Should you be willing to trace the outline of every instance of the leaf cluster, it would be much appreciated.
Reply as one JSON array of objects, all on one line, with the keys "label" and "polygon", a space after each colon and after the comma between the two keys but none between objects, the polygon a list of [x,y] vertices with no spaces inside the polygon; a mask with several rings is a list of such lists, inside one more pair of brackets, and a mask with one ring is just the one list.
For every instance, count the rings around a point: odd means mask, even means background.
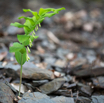
[{"label": "leaf cluster", "polygon": [[[19,22],[11,23],[11,26],[14,26],[19,28],[23,28],[25,33],[24,35],[19,35],[18,33],[17,38],[19,42],[12,43],[14,44],[12,45],[14,46],[10,47],[10,52],[15,52],[15,57],[17,61],[20,65],[23,65],[27,60],[28,62],[29,58],[27,54],[27,51],[30,52],[29,46],[30,48],[32,45],[33,40],[38,38],[39,37],[35,35],[35,31],[37,31],[39,26],[40,27],[41,27],[40,23],[46,18],[44,17],[52,17],[54,15],[59,13],[59,11],[64,10],[66,9],[63,7],[58,9],[50,8],[45,8],[47,9],[40,8],[39,12],[35,12],[29,9],[23,9],[24,12],[31,12],[33,16],[34,17],[26,17],[22,16],[17,19],[21,19],[23,18],[25,19],[25,23],[23,24],[17,23]],[[32,35],[29,34],[32,32]]]}]

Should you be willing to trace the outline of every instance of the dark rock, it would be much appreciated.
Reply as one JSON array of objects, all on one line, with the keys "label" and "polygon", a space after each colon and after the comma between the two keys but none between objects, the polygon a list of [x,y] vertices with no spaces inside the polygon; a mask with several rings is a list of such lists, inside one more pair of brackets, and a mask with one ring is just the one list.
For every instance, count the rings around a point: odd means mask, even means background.
[{"label": "dark rock", "polygon": [[75,99],[76,103],[91,103],[91,99],[86,97],[79,97]]},{"label": "dark rock", "polygon": [[68,86],[64,86],[69,89],[76,88],[77,86],[77,84],[75,83],[71,84],[66,85]]},{"label": "dark rock", "polygon": [[78,83],[77,86],[78,84],[78,88],[80,92],[80,95],[91,96],[93,91],[93,89],[89,86]]},{"label": "dark rock", "polygon": [[87,68],[83,70],[79,70],[73,74],[76,75],[78,77],[84,77],[93,76],[91,77],[96,76],[104,75],[104,67],[99,67],[93,68],[89,67],[91,68]]},{"label": "dark rock", "polygon": [[37,86],[43,85],[44,84],[48,82],[48,80],[41,80],[39,81],[32,81],[32,85],[36,87]]},{"label": "dark rock", "polygon": [[100,88],[104,88],[104,77],[103,76],[99,76],[101,77],[92,78],[93,84],[95,87]]},{"label": "dark rock", "polygon": [[0,82],[0,103],[15,103],[13,101],[15,96],[14,95],[14,94],[8,86],[4,83]]},{"label": "dark rock", "polygon": [[43,85],[39,87],[42,92],[42,93],[49,94],[53,92],[58,90],[66,80],[63,78],[56,78],[58,79],[54,79],[54,80]]},{"label": "dark rock", "polygon": [[72,97],[76,97],[77,93],[73,93],[72,95],[72,91],[68,90],[70,89],[66,89],[62,90],[64,89],[60,89],[56,91],[51,94],[60,95],[61,95],[69,97],[74,96]]}]

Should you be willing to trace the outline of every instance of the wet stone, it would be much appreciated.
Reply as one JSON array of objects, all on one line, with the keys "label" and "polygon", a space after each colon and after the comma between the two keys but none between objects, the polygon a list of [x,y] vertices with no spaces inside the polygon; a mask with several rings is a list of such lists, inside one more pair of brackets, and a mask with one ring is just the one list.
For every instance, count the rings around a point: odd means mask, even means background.
[{"label": "wet stone", "polygon": [[14,103],[13,100],[15,96],[14,95],[14,94],[10,88],[4,83],[0,82],[0,103]]},{"label": "wet stone", "polygon": [[54,79],[54,80],[43,85],[39,87],[42,92],[42,93],[49,94],[53,92],[58,90],[63,84],[66,80],[63,78],[56,78],[58,79]]}]

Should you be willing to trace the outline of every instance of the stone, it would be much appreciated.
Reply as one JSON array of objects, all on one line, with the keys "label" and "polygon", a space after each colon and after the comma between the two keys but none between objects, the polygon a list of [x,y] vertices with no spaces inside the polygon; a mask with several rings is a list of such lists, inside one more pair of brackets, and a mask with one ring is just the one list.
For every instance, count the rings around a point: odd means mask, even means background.
[{"label": "stone", "polygon": [[36,87],[37,86],[43,85],[44,84],[48,82],[48,80],[45,80],[35,81],[33,79],[32,84],[32,85]]},{"label": "stone", "polygon": [[58,79],[54,79],[54,80],[43,85],[39,87],[42,93],[49,94],[53,92],[58,90],[63,84],[66,80],[63,78],[56,78]]},{"label": "stone", "polygon": [[93,85],[95,86],[95,87],[104,89],[104,76],[98,76],[100,77],[92,78]]},{"label": "stone", "polygon": [[75,103],[73,98],[69,97],[59,96],[56,97],[51,99],[57,103]]},{"label": "stone", "polygon": [[[32,66],[35,68],[31,68],[30,66],[30,68],[25,66],[24,68],[23,66],[22,77],[22,78],[29,79],[42,80],[46,80],[44,79],[50,80],[54,78],[54,76],[53,72],[45,69],[44,70],[37,67]],[[17,71],[17,72],[19,76],[20,70]]]},{"label": "stone", "polygon": [[13,92],[12,91],[9,86],[8,86],[4,83],[0,82],[0,103],[15,103],[13,101],[15,96]]},{"label": "stone", "polygon": [[54,101],[50,99],[50,97],[45,94],[39,93],[40,92],[35,92],[33,93],[26,93],[24,94],[22,99],[17,102],[20,103],[57,103],[55,102]]},{"label": "stone", "polygon": [[91,99],[90,98],[79,96],[81,97],[75,98],[75,101],[78,101],[75,103],[91,103]]},{"label": "stone", "polygon": [[104,103],[104,96],[102,95],[98,96],[92,96],[91,99],[92,97],[92,102],[90,103]]}]

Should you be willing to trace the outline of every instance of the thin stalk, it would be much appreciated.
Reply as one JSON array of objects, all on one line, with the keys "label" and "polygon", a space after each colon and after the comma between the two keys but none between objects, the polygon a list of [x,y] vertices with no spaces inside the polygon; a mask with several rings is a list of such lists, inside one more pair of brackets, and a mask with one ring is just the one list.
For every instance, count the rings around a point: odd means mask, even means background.
[{"label": "thin stalk", "polygon": [[23,55],[21,55],[21,63],[20,76],[20,81],[19,88],[19,92],[18,96],[20,96],[21,87],[22,79],[22,63]]}]

